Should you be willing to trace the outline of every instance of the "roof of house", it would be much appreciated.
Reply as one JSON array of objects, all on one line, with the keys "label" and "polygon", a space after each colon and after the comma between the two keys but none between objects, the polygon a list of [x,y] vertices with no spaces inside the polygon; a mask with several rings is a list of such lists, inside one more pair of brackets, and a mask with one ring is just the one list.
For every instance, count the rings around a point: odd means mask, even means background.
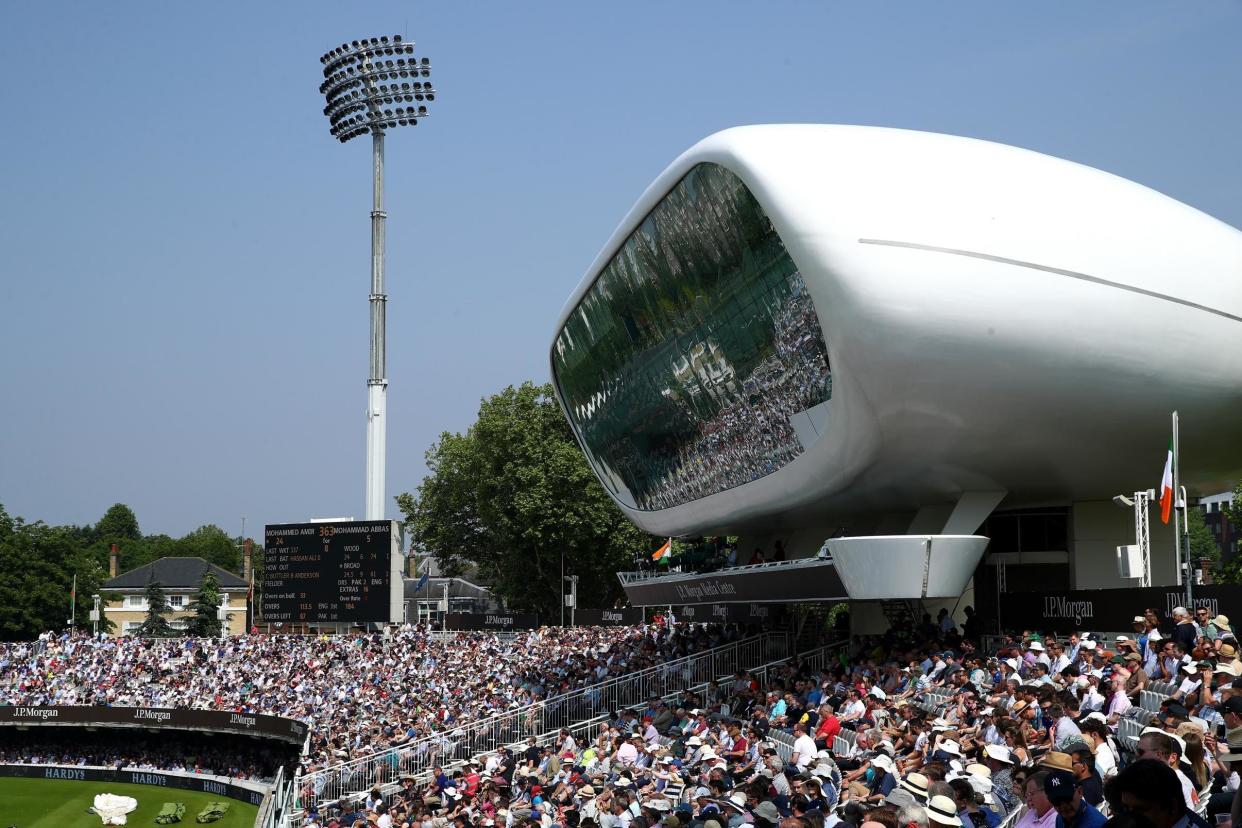
[{"label": "roof of house", "polygon": [[248,584],[240,577],[200,557],[165,557],[120,574],[104,583],[102,589],[123,589],[144,588],[152,581],[159,582],[163,588],[197,588],[205,572],[209,570],[215,574],[221,588],[230,589],[247,588]]}]

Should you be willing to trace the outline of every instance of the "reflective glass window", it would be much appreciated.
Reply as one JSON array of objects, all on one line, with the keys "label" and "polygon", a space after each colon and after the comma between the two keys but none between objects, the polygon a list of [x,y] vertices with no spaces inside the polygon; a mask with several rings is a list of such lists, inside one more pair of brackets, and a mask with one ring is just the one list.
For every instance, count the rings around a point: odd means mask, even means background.
[{"label": "reflective glass window", "polygon": [[552,357],[554,378],[576,432],[599,477],[620,500],[633,508],[652,510],[676,506],[769,475],[795,459],[826,430],[832,386],[827,350],[816,311],[800,273],[759,203],[737,177],[719,165],[701,164],[692,169],[642,222],[596,279],[559,333]]}]

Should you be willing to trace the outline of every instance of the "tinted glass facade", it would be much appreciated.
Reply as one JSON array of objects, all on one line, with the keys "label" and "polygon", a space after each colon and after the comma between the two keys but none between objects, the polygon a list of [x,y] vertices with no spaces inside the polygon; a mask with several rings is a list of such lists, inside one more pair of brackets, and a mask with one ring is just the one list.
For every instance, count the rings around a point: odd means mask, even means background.
[{"label": "tinted glass facade", "polygon": [[802,278],[760,205],[737,177],[720,166],[702,163],[691,170],[643,221],[601,273],[559,333],[552,356],[554,378],[568,410],[570,420],[600,478],[623,503],[642,510],[666,509],[737,486],[778,470],[801,454],[825,429],[832,384],[827,352],[817,315]]}]

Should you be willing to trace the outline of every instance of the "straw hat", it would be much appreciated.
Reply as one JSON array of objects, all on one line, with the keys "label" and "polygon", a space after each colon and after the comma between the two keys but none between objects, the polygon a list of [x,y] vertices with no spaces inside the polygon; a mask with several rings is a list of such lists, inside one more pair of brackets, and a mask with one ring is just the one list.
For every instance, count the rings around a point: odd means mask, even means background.
[{"label": "straw hat", "polygon": [[1056,751],[1052,751],[1045,755],[1043,759],[1038,763],[1040,767],[1055,770],[1073,771],[1073,764],[1072,759],[1069,754]]},{"label": "straw hat", "polygon": [[926,797],[928,792],[928,780],[926,776],[917,772],[913,772],[906,775],[900,782],[900,786],[904,788],[919,797]]},{"label": "straw hat", "polygon": [[926,814],[930,820],[946,825],[958,827],[962,824],[957,812],[956,805],[952,799],[943,795],[937,795],[932,797],[925,808]]}]

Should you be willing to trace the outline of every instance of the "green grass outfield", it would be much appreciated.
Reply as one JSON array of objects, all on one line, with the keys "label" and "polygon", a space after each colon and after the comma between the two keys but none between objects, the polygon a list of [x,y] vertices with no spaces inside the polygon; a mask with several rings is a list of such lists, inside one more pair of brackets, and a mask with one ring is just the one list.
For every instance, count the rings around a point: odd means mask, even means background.
[{"label": "green grass outfield", "polygon": [[229,811],[221,820],[209,824],[218,828],[252,828],[256,818],[257,806],[215,795],[173,788],[130,784],[23,778],[0,778],[0,826],[14,825],[18,828],[101,828],[103,823],[98,815],[85,813],[98,793],[108,793],[134,797],[138,803],[136,810],[127,815],[127,826],[156,826],[155,819],[165,801],[185,803],[186,811],[180,826],[196,826],[195,817],[211,800],[229,802]]}]

